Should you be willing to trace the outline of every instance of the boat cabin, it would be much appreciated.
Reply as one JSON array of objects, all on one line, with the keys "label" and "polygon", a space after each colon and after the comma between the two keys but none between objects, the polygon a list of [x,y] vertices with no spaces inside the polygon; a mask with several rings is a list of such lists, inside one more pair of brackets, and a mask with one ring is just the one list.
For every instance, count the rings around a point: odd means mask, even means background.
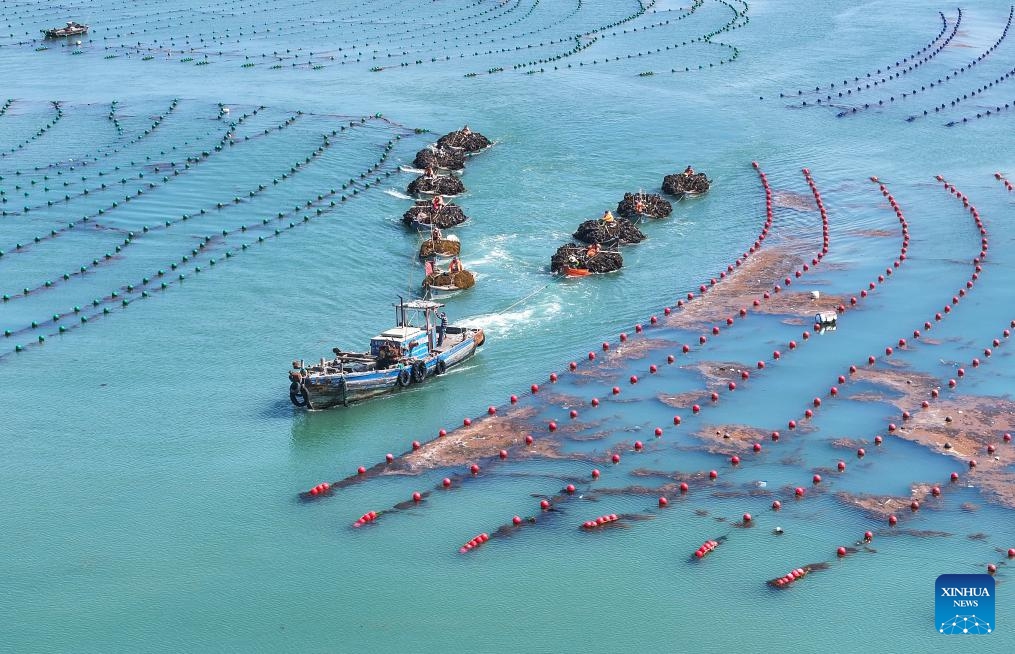
[{"label": "boat cabin", "polygon": [[371,355],[384,359],[394,358],[424,359],[435,349],[434,330],[439,322],[437,311],[445,305],[437,302],[422,300],[415,300],[407,302],[401,299],[399,303],[394,304],[396,325],[371,339]]}]

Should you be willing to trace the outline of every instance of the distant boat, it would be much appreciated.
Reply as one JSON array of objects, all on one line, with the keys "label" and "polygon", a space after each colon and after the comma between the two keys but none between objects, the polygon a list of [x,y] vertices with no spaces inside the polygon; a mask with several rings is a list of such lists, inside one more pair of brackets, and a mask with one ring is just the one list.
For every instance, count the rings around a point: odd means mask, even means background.
[{"label": "distant boat", "polygon": [[289,371],[291,403],[300,408],[319,409],[343,406],[424,382],[427,377],[442,375],[449,369],[473,355],[485,340],[483,329],[449,325],[443,328],[444,338],[440,346],[441,319],[438,310],[446,305],[428,300],[401,301],[393,305],[396,311],[396,325],[371,339],[369,351],[360,353],[343,351],[334,347],[335,358],[331,360],[322,359],[318,364],[305,366],[301,360],[293,362],[293,369]]},{"label": "distant boat", "polygon": [[89,25],[80,24],[73,21],[68,21],[65,27],[54,28],[42,30],[46,38],[58,38],[72,36],[83,35],[87,33],[89,29]]}]

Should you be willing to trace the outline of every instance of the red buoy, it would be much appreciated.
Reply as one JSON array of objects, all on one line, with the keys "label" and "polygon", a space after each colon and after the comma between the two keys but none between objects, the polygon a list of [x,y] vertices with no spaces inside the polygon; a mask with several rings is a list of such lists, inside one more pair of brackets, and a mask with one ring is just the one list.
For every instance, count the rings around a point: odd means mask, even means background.
[{"label": "red buoy", "polygon": [[814,474],[812,478],[812,483],[816,485],[821,483],[822,479],[820,475],[818,474]]},{"label": "red buoy", "polygon": [[619,454],[613,454],[611,458],[611,459],[614,464],[618,464],[619,463],[621,458]]},{"label": "red buoy", "polygon": [[414,440],[413,442],[412,440],[412,450],[416,450],[420,449],[421,445],[420,445],[419,441]]},{"label": "red buoy", "polygon": [[774,441],[778,441],[780,436],[780,435],[778,431],[775,431],[771,432],[771,440]]},{"label": "red buoy", "polygon": [[515,395],[511,395],[510,398],[510,403],[512,404],[516,404],[518,401],[518,397]]},{"label": "red buoy", "polygon": [[950,481],[955,482],[959,480],[959,474],[956,472],[952,472],[950,475]]},{"label": "red buoy", "polygon": [[991,563],[987,565],[987,570],[988,574],[993,575],[996,573],[997,569],[996,565]]},{"label": "red buoy", "polygon": [[712,469],[709,473],[709,478],[713,480],[717,479],[717,471],[713,470]]},{"label": "red buoy", "polygon": [[664,507],[668,505],[668,500],[666,497],[660,496],[658,499],[658,506],[660,507]]},{"label": "red buoy", "polygon": [[568,494],[573,494],[576,490],[574,485],[572,484],[568,484],[565,489]]},{"label": "red buoy", "polygon": [[531,445],[533,442],[533,438],[532,436],[527,434],[524,439],[526,445]]},{"label": "red buoy", "polygon": [[662,428],[657,427],[654,431],[654,434],[657,438],[662,436],[663,432]]},{"label": "red buoy", "polygon": [[548,428],[550,432],[556,431],[557,427],[557,425],[554,421],[550,421],[548,424]]},{"label": "red buoy", "polygon": [[635,441],[634,445],[634,449],[637,451],[641,451],[644,447],[642,442],[640,441]]},{"label": "red buoy", "polygon": [[866,531],[864,535],[864,542],[870,543],[872,541],[873,537],[873,533],[870,531]]},{"label": "red buoy", "polygon": [[730,460],[731,464],[735,466],[739,465],[740,461],[740,460],[739,456],[733,455]]},{"label": "red buoy", "polygon": [[700,406],[696,404],[695,404],[693,405],[692,406],[692,412],[696,414],[700,412]]},{"label": "red buoy", "polygon": [[794,492],[796,497],[803,497],[805,493],[805,490],[801,487],[797,487]]},{"label": "red buoy", "polygon": [[743,516],[743,521],[746,525],[752,521],[752,517],[750,513],[744,513]]},{"label": "red buoy", "polygon": [[846,556],[847,552],[846,548],[843,546],[839,546],[837,549],[837,556],[842,557]]},{"label": "red buoy", "polygon": [[619,394],[621,389],[617,386],[614,386],[612,389],[612,393],[615,395],[617,395]]},{"label": "red buoy", "polygon": [[673,417],[673,424],[676,425],[680,425],[681,423],[681,418],[678,414]]},{"label": "red buoy", "polygon": [[600,403],[598,399],[593,397],[590,403],[592,407],[598,407]]},{"label": "red buoy", "polygon": [[753,444],[753,450],[755,453],[759,452],[763,449],[762,448],[761,444],[757,442]]},{"label": "red buoy", "polygon": [[910,507],[913,512],[919,511],[920,505],[919,501],[915,499],[911,501]]},{"label": "red buoy", "polygon": [[774,500],[772,503],[772,509],[776,511],[780,510],[781,508],[781,502],[778,500]]},{"label": "red buoy", "polygon": [[840,460],[837,465],[837,467],[840,472],[845,471],[846,467],[846,463],[845,462]]},{"label": "red buoy", "polygon": [[594,469],[591,474],[591,475],[593,479],[597,479],[599,478],[601,473],[598,469]]},{"label": "red buoy", "polygon": [[495,407],[491,405],[491,406],[488,407],[488,414],[491,415],[495,415],[497,411],[496,407]]},{"label": "red buoy", "polygon": [[651,374],[655,374],[656,373],[658,369],[656,365],[652,364],[651,366],[650,364],[649,370]]},{"label": "red buoy", "polygon": [[795,420],[789,420],[788,423],[788,428],[792,430],[796,428],[797,424]]},{"label": "red buoy", "polygon": [[523,519],[519,516],[515,515],[512,519],[512,523],[516,526],[521,525]]},{"label": "red buoy", "polygon": [[858,448],[857,453],[858,458],[862,458],[865,456],[865,452],[864,448]]},{"label": "red buoy", "polygon": [[386,462],[391,463],[394,459],[394,455],[388,452],[385,456]]},{"label": "red buoy", "polygon": [[631,375],[628,381],[632,384],[636,384],[638,381],[638,377],[635,375]]},{"label": "red buoy", "polygon": [[569,369],[573,371],[577,370],[577,364],[574,360],[569,363]]},{"label": "red buoy", "polygon": [[499,451],[499,457],[502,461],[508,457],[508,452],[503,449]]},{"label": "red buoy", "polygon": [[362,466],[360,466],[359,468],[358,466],[357,473],[360,475],[362,475],[366,473],[366,468]]},{"label": "red buoy", "polygon": [[551,373],[549,377],[550,382],[552,383],[556,383],[558,379],[558,377],[556,373]]},{"label": "red buoy", "polygon": [[894,514],[889,516],[888,521],[889,525],[892,526],[896,526],[897,522],[897,518]]},{"label": "red buoy", "polygon": [[442,480],[442,484],[444,488],[449,488],[452,484],[451,480],[449,478],[445,478]]},{"label": "red buoy", "polygon": [[540,508],[545,511],[545,510],[549,510],[550,506],[551,506],[549,501],[544,499],[545,500],[541,500],[540,504]]},{"label": "red buoy", "polygon": [[470,466],[470,470],[471,474],[476,475],[480,472],[480,468],[477,464],[473,464]]},{"label": "red buoy", "polygon": [[679,487],[681,493],[687,493],[689,488],[687,483],[686,482],[682,482]]},{"label": "red buoy", "polygon": [[420,492],[416,491],[412,493],[412,499],[413,501],[418,503],[422,500],[422,496]]},{"label": "red buoy", "polygon": [[530,388],[531,392],[534,394],[538,392],[539,388],[538,384],[532,384]]},{"label": "red buoy", "polygon": [[577,418],[578,414],[578,412],[577,411],[572,409],[569,413],[570,418],[573,419]]}]

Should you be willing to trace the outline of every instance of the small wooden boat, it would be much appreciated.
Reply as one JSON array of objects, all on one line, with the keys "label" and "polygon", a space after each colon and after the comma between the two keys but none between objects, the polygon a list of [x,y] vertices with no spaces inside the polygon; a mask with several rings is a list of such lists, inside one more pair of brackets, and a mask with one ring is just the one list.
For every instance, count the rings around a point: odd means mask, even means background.
[{"label": "small wooden boat", "polygon": [[418,300],[406,302],[401,300],[394,305],[396,312],[396,325],[371,339],[369,352],[346,352],[333,347],[334,359],[307,366],[302,360],[295,361],[289,373],[291,402],[296,406],[313,410],[342,406],[422,383],[430,376],[440,376],[449,369],[472,356],[485,341],[483,329],[448,325],[440,309],[446,305],[432,301]]},{"label": "small wooden boat", "polygon": [[82,35],[87,33],[89,29],[89,25],[80,24],[73,21],[68,21],[65,27],[54,28],[42,30],[46,38],[58,38],[72,36]]},{"label": "small wooden boat", "polygon": [[460,267],[454,272],[440,270],[435,266],[435,262],[427,260],[425,264],[425,277],[422,283],[422,287],[425,293],[436,293],[448,294],[471,288],[475,283],[475,277],[471,272]]}]

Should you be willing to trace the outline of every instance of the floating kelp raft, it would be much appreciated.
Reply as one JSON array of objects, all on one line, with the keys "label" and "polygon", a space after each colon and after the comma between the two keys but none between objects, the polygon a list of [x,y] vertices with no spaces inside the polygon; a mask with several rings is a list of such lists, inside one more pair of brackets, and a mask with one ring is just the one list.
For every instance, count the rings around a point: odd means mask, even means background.
[{"label": "floating kelp raft", "polygon": [[561,246],[551,257],[551,271],[555,273],[560,272],[567,274],[597,274],[613,272],[620,269],[623,265],[623,260],[619,252],[601,250],[590,256],[588,246],[571,242]]},{"label": "floating kelp raft", "polygon": [[440,271],[426,275],[422,284],[424,289],[444,292],[468,289],[475,285],[475,277],[470,271],[464,270],[460,270],[455,272]]},{"label": "floating kelp raft", "polygon": [[657,218],[664,218],[672,213],[672,204],[657,194],[625,193],[623,200],[617,206],[616,213],[625,218],[636,220],[642,217]]},{"label": "floating kelp raft", "polygon": [[467,153],[476,153],[492,145],[492,142],[486,137],[479,133],[471,131],[468,127],[463,127],[463,129],[446,134],[436,141],[439,148],[454,149],[459,149]]},{"label": "floating kelp raft", "polygon": [[456,236],[452,235],[445,238],[429,239],[422,242],[419,252],[419,258],[424,259],[433,257],[444,258],[449,258],[457,256],[461,254],[461,242]]},{"label": "floating kelp raft", "polygon": [[580,224],[573,237],[588,244],[596,243],[612,245],[637,243],[645,240],[646,236],[634,225],[632,221],[624,218],[607,222],[600,219],[589,220]]},{"label": "floating kelp raft", "polygon": [[466,222],[468,218],[460,207],[452,203],[444,205],[435,213],[430,203],[420,201],[404,213],[402,219],[403,223],[410,226],[429,226],[436,225],[440,230],[456,226]]},{"label": "floating kelp raft", "polygon": [[662,190],[667,193],[679,197],[685,195],[697,195],[702,194],[708,191],[710,186],[710,182],[704,173],[696,173],[689,168],[681,173],[677,173],[665,176],[662,185]]},{"label": "floating kelp raft", "polygon": [[411,195],[443,195],[450,196],[462,194],[466,190],[463,183],[459,178],[452,176],[446,176],[430,175],[424,174],[413,180],[408,186],[407,192]]},{"label": "floating kelp raft", "polygon": [[417,152],[413,164],[418,169],[437,168],[451,170],[460,170],[464,169],[466,156],[464,150],[449,148],[444,148],[433,146],[429,146]]}]

